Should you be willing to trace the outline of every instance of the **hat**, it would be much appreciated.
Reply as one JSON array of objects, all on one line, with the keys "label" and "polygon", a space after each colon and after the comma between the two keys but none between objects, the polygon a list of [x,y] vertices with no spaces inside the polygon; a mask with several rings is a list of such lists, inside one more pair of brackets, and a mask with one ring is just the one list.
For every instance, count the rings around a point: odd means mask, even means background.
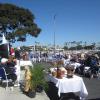
[{"label": "hat", "polygon": [[1,61],[1,63],[4,63],[8,61],[8,59],[4,58],[2,58]]}]

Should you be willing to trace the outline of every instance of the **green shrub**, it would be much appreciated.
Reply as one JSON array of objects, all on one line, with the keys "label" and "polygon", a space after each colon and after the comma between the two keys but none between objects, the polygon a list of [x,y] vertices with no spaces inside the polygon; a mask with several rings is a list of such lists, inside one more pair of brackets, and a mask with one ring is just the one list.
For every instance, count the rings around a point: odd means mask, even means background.
[{"label": "green shrub", "polygon": [[42,64],[34,64],[34,66],[30,68],[32,76],[31,85],[32,88],[36,89],[36,87],[40,85],[43,86],[44,89],[47,89],[48,85],[47,87],[47,81],[46,83],[45,76],[44,69]]}]

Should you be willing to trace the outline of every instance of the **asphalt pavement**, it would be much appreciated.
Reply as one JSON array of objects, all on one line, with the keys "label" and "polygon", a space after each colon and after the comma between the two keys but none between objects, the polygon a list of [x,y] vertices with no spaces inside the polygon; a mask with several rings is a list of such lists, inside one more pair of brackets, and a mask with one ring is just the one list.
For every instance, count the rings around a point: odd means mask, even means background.
[{"label": "asphalt pavement", "polygon": [[9,87],[6,91],[5,88],[1,87],[0,88],[0,100],[50,100],[47,96],[45,92],[44,91],[41,93],[36,93],[36,96],[33,98],[31,98],[27,96],[20,91],[19,87],[14,87],[14,89],[12,92]]},{"label": "asphalt pavement", "polygon": [[83,78],[85,84],[88,92],[89,93],[87,99],[88,100],[100,100],[100,79],[96,78],[88,79],[90,78]]}]

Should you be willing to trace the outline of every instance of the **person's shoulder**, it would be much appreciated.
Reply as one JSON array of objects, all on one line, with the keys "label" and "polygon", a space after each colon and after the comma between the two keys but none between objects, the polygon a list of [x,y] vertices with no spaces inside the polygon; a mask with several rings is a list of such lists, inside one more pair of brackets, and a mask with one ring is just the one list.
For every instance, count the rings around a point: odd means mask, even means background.
[{"label": "person's shoulder", "polygon": [[82,77],[78,76],[79,75],[75,75],[72,77],[82,80]]}]

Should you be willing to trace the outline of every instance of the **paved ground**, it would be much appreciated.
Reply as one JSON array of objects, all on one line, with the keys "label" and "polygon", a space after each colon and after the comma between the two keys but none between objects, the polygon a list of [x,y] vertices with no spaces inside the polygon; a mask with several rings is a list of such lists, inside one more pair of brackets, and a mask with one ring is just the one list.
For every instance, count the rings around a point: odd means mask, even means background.
[{"label": "paved ground", "polygon": [[37,100],[49,100],[49,99],[46,94],[45,92],[40,93],[36,93],[36,97],[34,98],[30,98],[21,92],[19,88],[18,87],[14,87],[14,89],[12,92],[9,87],[8,90],[5,90],[5,88],[0,87],[0,100],[32,100],[30,99]]},{"label": "paved ground", "polygon": [[100,79],[94,78],[93,79],[83,78],[86,86],[89,94],[87,98],[89,100],[100,100]]}]

